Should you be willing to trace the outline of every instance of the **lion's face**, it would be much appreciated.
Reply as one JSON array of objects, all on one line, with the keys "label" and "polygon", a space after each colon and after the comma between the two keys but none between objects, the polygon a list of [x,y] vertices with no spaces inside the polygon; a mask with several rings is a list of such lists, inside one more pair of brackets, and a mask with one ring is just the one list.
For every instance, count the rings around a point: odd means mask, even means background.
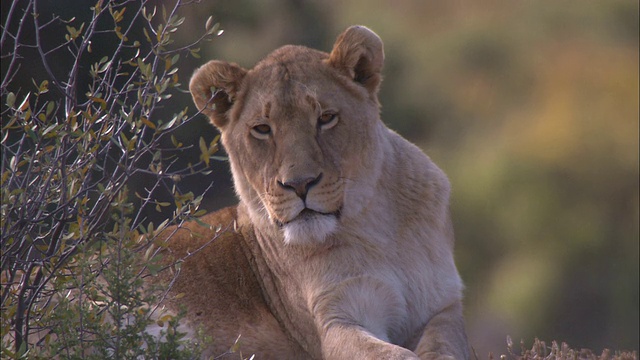
[{"label": "lion's face", "polygon": [[286,46],[275,51],[249,71],[232,64],[215,61],[208,63],[196,72],[190,85],[195,102],[221,131],[223,143],[229,155],[237,191],[247,205],[255,223],[276,226],[282,230],[286,243],[297,243],[323,240],[337,229],[344,219],[361,211],[372,194],[379,167],[376,160],[380,158],[378,148],[381,128],[378,112],[377,92],[383,55],[380,39],[368,30],[357,28],[340,36],[331,54],[295,46]]}]

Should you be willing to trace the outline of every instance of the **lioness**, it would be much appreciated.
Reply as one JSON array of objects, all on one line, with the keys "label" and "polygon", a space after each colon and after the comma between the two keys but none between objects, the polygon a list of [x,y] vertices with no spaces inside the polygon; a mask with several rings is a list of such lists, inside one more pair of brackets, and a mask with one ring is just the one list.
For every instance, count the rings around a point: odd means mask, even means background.
[{"label": "lioness", "polygon": [[203,222],[215,225],[235,222],[237,227],[191,255],[216,234],[192,223],[169,239],[169,250],[178,258],[189,253],[171,293],[185,296],[165,301],[170,308],[185,304],[190,328],[202,327],[214,340],[208,355],[224,353],[240,334],[242,353],[261,359],[468,359],[468,348],[462,316],[462,285],[453,260],[454,237],[448,212],[449,182],[441,170],[416,147],[386,127],[380,119],[378,96],[384,57],[382,40],[367,27],[353,26],[340,35],[330,54],[299,46],[284,46],[274,51],[250,70],[222,61],[210,61],[195,72],[189,84],[195,104],[222,133],[222,143],[228,152],[239,205],[202,217]]}]

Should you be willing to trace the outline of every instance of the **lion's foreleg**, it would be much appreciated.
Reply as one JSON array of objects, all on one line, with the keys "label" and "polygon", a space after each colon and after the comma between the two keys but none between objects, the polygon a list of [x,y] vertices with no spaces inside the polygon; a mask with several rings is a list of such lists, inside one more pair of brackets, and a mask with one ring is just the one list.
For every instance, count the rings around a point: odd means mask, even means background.
[{"label": "lion's foreleg", "polygon": [[401,323],[406,316],[403,300],[394,287],[379,279],[369,276],[360,276],[345,279],[315,296],[313,309],[315,321],[320,330],[323,358],[330,359],[412,359],[419,360],[413,352],[389,342],[389,333],[393,324]]},{"label": "lion's foreleg", "polygon": [[431,318],[424,330],[415,351],[422,360],[469,359],[469,353],[462,312],[462,304],[458,301],[443,310]]},{"label": "lion's foreleg", "polygon": [[322,344],[323,359],[342,359],[346,360],[363,359],[407,360],[420,360],[413,352],[406,349],[378,339],[369,332],[360,326],[343,324],[335,324],[326,330]]}]

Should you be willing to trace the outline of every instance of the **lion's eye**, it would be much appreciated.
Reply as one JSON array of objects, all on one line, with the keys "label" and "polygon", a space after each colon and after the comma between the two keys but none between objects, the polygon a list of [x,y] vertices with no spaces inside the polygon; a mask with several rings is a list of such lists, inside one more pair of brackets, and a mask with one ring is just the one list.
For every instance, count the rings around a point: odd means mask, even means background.
[{"label": "lion's eye", "polygon": [[335,112],[331,111],[327,111],[322,114],[318,119],[318,125],[323,129],[327,129],[331,128],[337,124],[338,120],[338,114]]},{"label": "lion's eye", "polygon": [[269,125],[265,124],[258,124],[260,125],[253,126],[251,129],[251,134],[255,137],[259,139],[266,139],[271,133],[271,128]]}]

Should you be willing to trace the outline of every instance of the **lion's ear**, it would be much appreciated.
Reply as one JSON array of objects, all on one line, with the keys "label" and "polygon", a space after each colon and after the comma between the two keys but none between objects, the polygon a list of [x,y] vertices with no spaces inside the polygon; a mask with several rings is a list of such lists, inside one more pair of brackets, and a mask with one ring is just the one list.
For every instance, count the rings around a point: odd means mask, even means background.
[{"label": "lion's ear", "polygon": [[228,122],[228,112],[235,100],[243,79],[247,71],[238,65],[215,60],[209,62],[196,70],[190,81],[189,88],[194,101],[198,109],[208,116],[211,121],[216,127],[221,128],[225,126]]},{"label": "lion's ear", "polygon": [[381,80],[381,72],[384,60],[384,53],[382,41],[378,35],[366,27],[362,26],[352,26],[343,32],[337,39],[332,50],[328,61],[330,65],[338,69],[343,72],[348,76],[368,89],[371,94],[376,94],[378,90]]}]

